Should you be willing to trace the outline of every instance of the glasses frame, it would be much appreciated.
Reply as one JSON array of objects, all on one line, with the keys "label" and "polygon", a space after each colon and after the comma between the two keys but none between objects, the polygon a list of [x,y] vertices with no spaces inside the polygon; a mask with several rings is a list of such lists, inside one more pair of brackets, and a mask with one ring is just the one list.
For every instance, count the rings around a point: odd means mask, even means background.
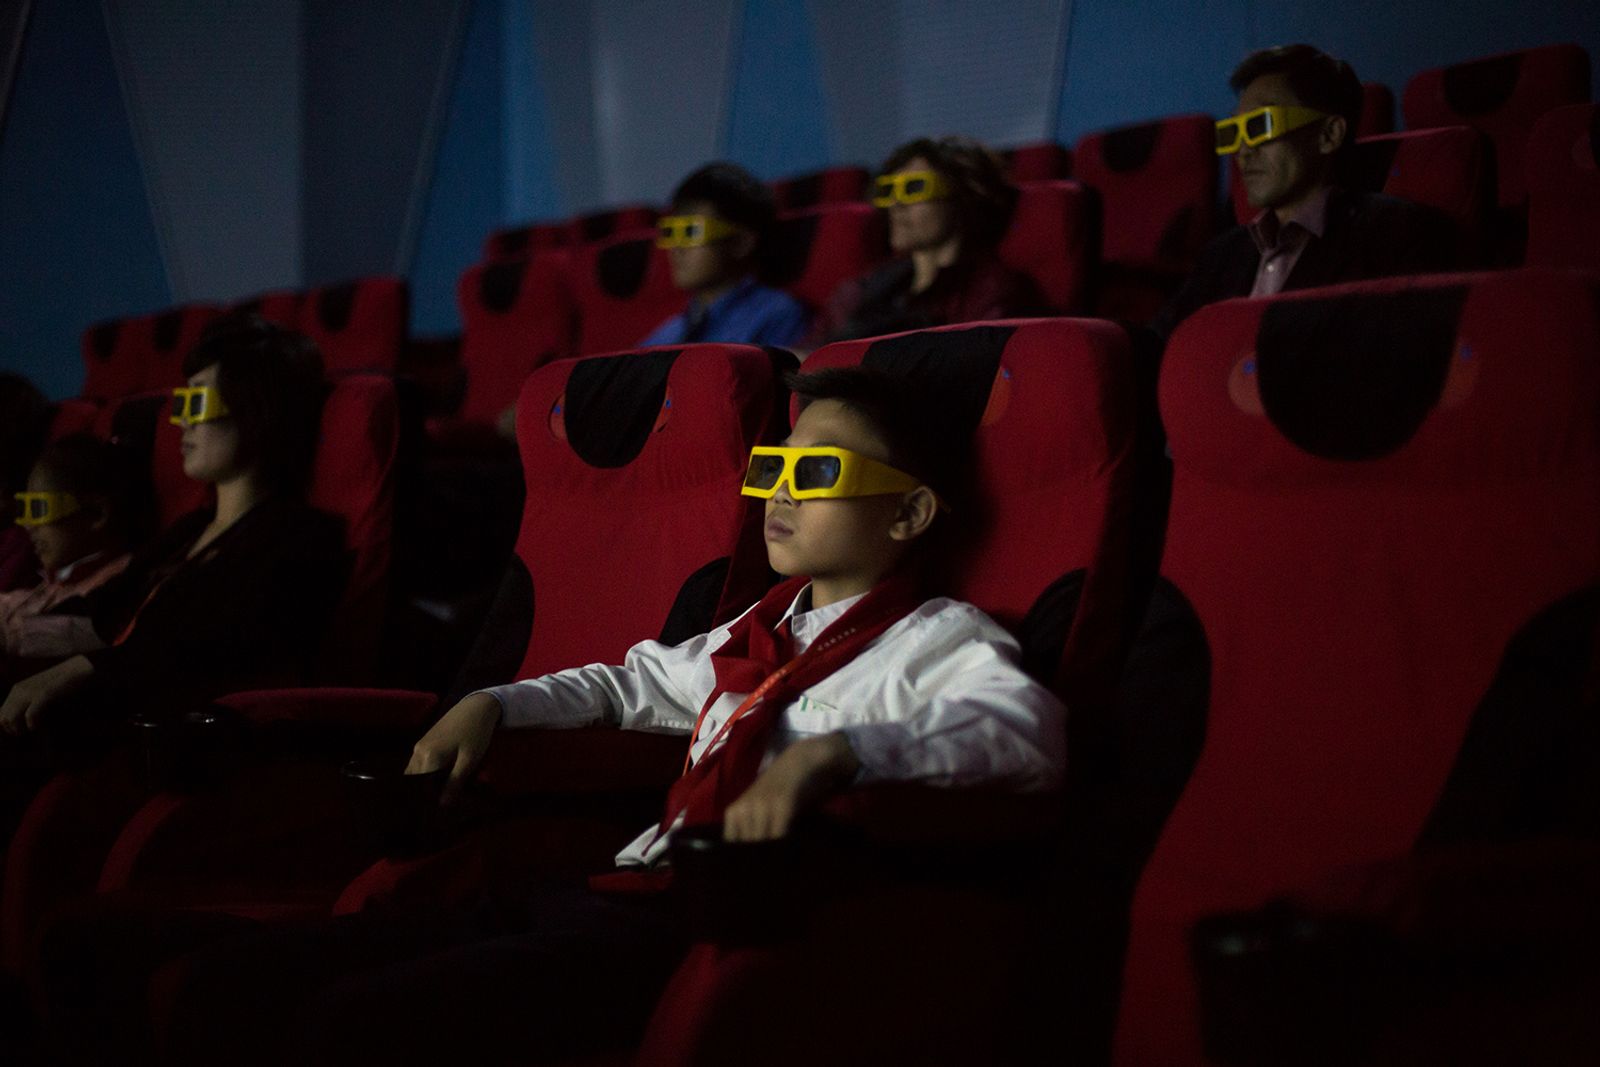
[{"label": "glasses frame", "polygon": [[[16,492],[14,496],[19,506],[15,524],[25,528],[41,527],[63,521],[81,510],[81,504],[70,492],[47,491],[43,492]],[[43,504],[43,513],[38,516],[32,514],[34,503]]]},{"label": "glasses frame", "polygon": [[[911,475],[866,456],[846,449],[829,446],[799,447],[759,446],[752,449],[741,494],[762,499],[770,499],[781,486],[787,485],[790,498],[795,500],[834,499],[908,492],[921,486],[923,482]],[[795,477],[799,460],[810,457],[830,457],[840,461],[840,474],[831,486],[803,489],[796,488]],[[771,486],[765,489],[750,484],[751,474],[758,460],[766,457],[782,458],[784,465]]]},{"label": "glasses frame", "polygon": [[[872,205],[881,208],[890,208],[897,204],[910,205],[948,198],[952,191],[949,182],[935,170],[924,169],[881,175],[875,179],[875,193],[871,200]],[[927,183],[921,191],[914,193],[907,192],[908,183],[921,180]]]},{"label": "glasses frame", "polygon": [[[1314,109],[1293,105],[1268,105],[1215,122],[1217,141],[1214,149],[1218,156],[1233,154],[1246,146],[1252,147],[1277,139],[1322,119],[1330,117],[1328,113]],[[1268,124],[1266,133],[1253,137],[1248,134],[1247,126],[1250,121],[1265,115]],[[1232,141],[1224,142],[1223,137],[1232,134]]]},{"label": "glasses frame", "polygon": [[707,244],[727,238],[741,232],[743,228],[726,220],[707,215],[673,215],[663,216],[657,220],[656,247],[663,249],[702,247]]},{"label": "glasses frame", "polygon": [[[185,386],[174,388],[171,392],[174,403],[172,412],[168,418],[169,424],[185,428],[227,418],[231,414],[217,386]],[[196,398],[200,399],[200,414],[193,414],[194,402]]]}]

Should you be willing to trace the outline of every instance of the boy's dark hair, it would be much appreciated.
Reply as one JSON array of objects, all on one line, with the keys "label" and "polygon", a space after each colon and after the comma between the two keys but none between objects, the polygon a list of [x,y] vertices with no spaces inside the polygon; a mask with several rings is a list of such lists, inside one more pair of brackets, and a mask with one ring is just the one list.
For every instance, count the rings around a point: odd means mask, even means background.
[{"label": "boy's dark hair", "polygon": [[85,507],[100,505],[105,511],[110,531],[124,547],[134,545],[145,532],[151,498],[136,456],[126,446],[103,440],[87,433],[74,433],[51,443],[39,456],[35,469],[43,472],[53,486],[72,495]]},{"label": "boy's dark hair", "polygon": [[752,231],[756,236],[759,249],[767,239],[777,217],[776,201],[770,188],[744,169],[732,163],[719,161],[702,166],[684,179],[673,192],[672,201],[674,210],[693,202],[709,203],[718,217]]},{"label": "boy's dark hair", "polygon": [[1356,130],[1362,108],[1362,89],[1359,79],[1349,63],[1335,58],[1308,44],[1300,43],[1262,49],[1248,55],[1235,69],[1229,79],[1230,86],[1237,95],[1258,78],[1269,75],[1282,75],[1301,105],[1346,119],[1348,133],[1335,159],[1342,165],[1349,157],[1354,145]]},{"label": "boy's dark hair", "polygon": [[313,341],[251,313],[239,311],[214,322],[184,359],[183,372],[187,378],[215,364],[219,390],[240,431],[241,461],[257,466],[272,491],[296,495],[304,493],[317,447],[325,388],[322,356]]},{"label": "boy's dark hair", "polygon": [[951,185],[958,226],[965,246],[975,249],[986,249],[998,244],[1008,228],[1019,192],[1008,178],[1003,161],[996,153],[974,139],[958,136],[945,136],[938,138],[920,138],[901,145],[891,152],[879,171],[879,175],[893,173],[919,157]]},{"label": "boy's dark hair", "polygon": [[921,480],[947,501],[960,494],[970,459],[970,442],[928,414],[927,393],[914,382],[872,368],[858,366],[822,368],[808,373],[791,372],[784,379],[802,409],[819,400],[835,400],[861,417],[888,447],[888,464]]}]

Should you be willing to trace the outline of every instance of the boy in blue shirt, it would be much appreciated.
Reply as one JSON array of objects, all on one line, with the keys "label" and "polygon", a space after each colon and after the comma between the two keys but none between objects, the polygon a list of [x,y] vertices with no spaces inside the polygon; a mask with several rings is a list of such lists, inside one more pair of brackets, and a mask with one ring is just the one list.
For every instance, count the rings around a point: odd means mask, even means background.
[{"label": "boy in blue shirt", "polygon": [[754,278],[763,248],[777,217],[772,191],[737,165],[718,161],[701,168],[685,178],[672,195],[672,213],[658,221],[658,246],[667,250],[674,284],[691,295],[687,309],[663,323],[641,342],[641,346],[672,345],[695,342],[745,343],[782,347],[794,345],[806,332],[809,317],[804,307],[788,293],[759,284]]}]

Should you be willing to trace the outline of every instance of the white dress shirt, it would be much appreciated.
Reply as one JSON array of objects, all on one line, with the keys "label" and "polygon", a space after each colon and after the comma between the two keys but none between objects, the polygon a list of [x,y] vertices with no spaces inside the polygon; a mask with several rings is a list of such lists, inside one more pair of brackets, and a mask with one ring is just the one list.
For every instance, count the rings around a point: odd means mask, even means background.
[{"label": "white dress shirt", "polygon": [[[1021,671],[1019,646],[1012,636],[975,606],[934,598],[895,623],[839,669],[803,691],[783,712],[764,760],[768,762],[794,741],[837,731],[844,735],[862,765],[858,783],[893,781],[945,786],[996,786],[1018,791],[1040,791],[1060,786],[1065,768],[1065,709],[1055,697]],[[622,666],[592,665],[485,690],[500,703],[506,727],[574,728],[602,723],[651,732],[688,735],[717,684],[710,653],[726,642],[731,623],[672,647],[648,640],[631,648]],[[859,598],[808,611],[809,586],[788,609],[797,655]],[[710,709],[689,753],[692,760],[704,758],[723,724],[748,693],[724,691]],[[653,826],[616,856],[620,866],[649,865],[664,856],[668,839]]]}]

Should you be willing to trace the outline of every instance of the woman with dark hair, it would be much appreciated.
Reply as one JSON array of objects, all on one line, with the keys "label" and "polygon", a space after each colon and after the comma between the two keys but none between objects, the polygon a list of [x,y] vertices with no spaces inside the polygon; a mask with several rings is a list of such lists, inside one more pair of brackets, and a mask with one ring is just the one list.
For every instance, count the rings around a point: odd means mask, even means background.
[{"label": "woman with dark hair", "polygon": [[909,141],[890,154],[876,179],[873,203],[887,211],[890,247],[900,258],[866,275],[843,284],[834,294],[809,339],[810,347],[829,342],[960,322],[1043,313],[1044,301],[1029,278],[1000,264],[995,251],[1009,224],[1017,194],[995,153],[972,139],[949,136]]},{"label": "woman with dark hair", "polygon": [[181,428],[184,473],[215,486],[216,506],[182,517],[132,560],[125,570],[88,597],[89,614],[101,646],[15,684],[0,710],[0,729],[12,734],[29,734],[48,722],[72,732],[105,724],[104,711],[183,710],[232,690],[293,683],[305,679],[329,613],[342,588],[346,565],[340,521],[302,502],[317,444],[324,388],[321,357],[312,342],[254,316],[230,317],[213,326],[184,360],[187,386],[175,389],[171,422]]}]

